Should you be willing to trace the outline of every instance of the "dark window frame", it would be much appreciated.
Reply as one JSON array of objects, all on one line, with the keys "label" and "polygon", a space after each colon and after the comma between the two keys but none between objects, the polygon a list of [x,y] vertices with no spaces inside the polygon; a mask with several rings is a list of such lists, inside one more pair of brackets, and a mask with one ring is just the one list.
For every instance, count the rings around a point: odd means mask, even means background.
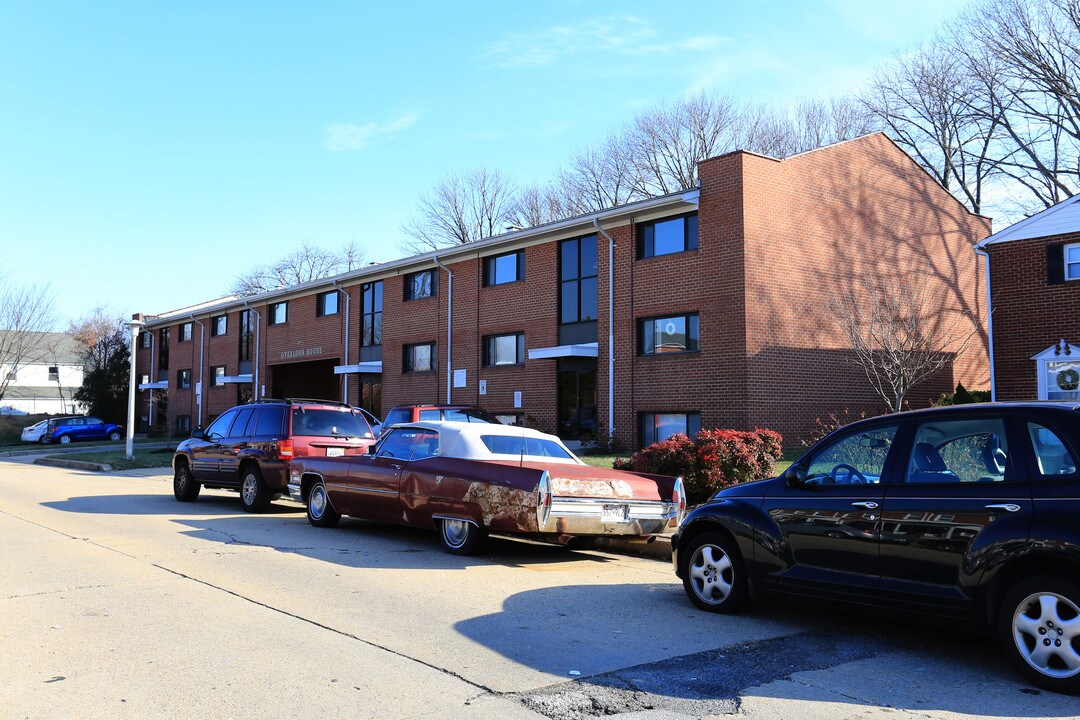
[{"label": "dark window frame", "polygon": [[[316,317],[320,317],[336,315],[340,314],[341,306],[341,292],[337,289],[320,293],[316,297]],[[336,301],[332,311],[327,311],[326,306],[326,302],[330,297],[334,297]]]},{"label": "dark window frame", "polygon": [[252,349],[254,332],[253,313],[252,309],[246,309],[240,312],[240,325],[238,339],[238,358],[241,363],[252,360]]},{"label": "dark window frame", "polygon": [[192,341],[193,337],[193,322],[186,322],[178,325],[178,342],[183,343]]},{"label": "dark window frame", "polygon": [[[687,312],[653,317],[639,318],[637,322],[637,355],[642,356],[659,356],[691,354],[700,352],[701,347],[700,330],[700,312]],[[677,319],[681,319],[685,322],[687,345],[687,349],[667,351],[655,351],[656,345],[654,340],[651,351],[646,342],[646,328],[648,324]],[[694,341],[695,347],[690,349],[690,340]],[[692,330],[695,337],[691,338]]]},{"label": "dark window frame", "polygon": [[[560,241],[559,248],[559,325],[569,325],[598,322],[599,317],[599,303],[598,296],[592,299],[596,307],[596,317],[588,318],[583,317],[583,296],[582,287],[588,284],[588,280],[594,280],[597,287],[599,282],[599,259],[597,255],[597,266],[595,274],[583,274],[582,250],[583,242],[591,238],[593,243],[598,246],[597,235],[593,234]],[[564,316],[565,310],[564,305],[565,287],[574,286],[576,311],[574,320],[566,320]],[[567,275],[567,269],[563,260],[565,248],[573,243],[576,247],[576,274]]]},{"label": "dark window frame", "polygon": [[[211,387],[223,387],[226,383],[217,381],[220,377],[224,377],[227,373],[226,366],[222,365],[217,366],[210,366]],[[217,370],[222,370],[219,376]]]},{"label": "dark window frame", "polygon": [[[267,322],[268,326],[280,325],[288,323],[288,300],[269,304],[267,308]],[[279,320],[277,317],[277,311],[281,307],[283,317]]]},{"label": "dark window frame", "polygon": [[189,369],[177,369],[177,389],[190,389],[192,385],[193,379],[192,369],[188,368]]},{"label": "dark window frame", "polygon": [[[677,254],[697,250],[699,245],[698,238],[698,214],[696,210],[683,214],[661,218],[638,224],[635,229],[636,245],[636,256],[638,260]],[[683,249],[657,254],[655,250],[655,229],[657,225],[674,221],[683,220]]]},{"label": "dark window frame", "polygon": [[[403,346],[402,357],[402,373],[428,373],[436,371],[437,363],[437,347],[435,342],[407,344]],[[415,369],[415,358],[414,351],[422,347],[426,347],[430,348],[430,368],[426,369]]]},{"label": "dark window frame", "polygon": [[[512,332],[488,335],[483,337],[482,348],[482,366],[487,368],[504,367],[519,367],[524,365],[525,361],[525,336],[524,332]],[[511,363],[496,363],[492,361],[493,351],[499,338],[515,337],[516,345],[515,362]]]},{"label": "dark window frame", "polygon": [[[227,335],[228,322],[228,318],[227,314],[223,314],[210,317],[211,337],[218,337]],[[221,328],[219,330],[219,322],[222,324]]]},{"label": "dark window frame", "polygon": [[[638,419],[639,447],[643,448],[654,443],[664,441],[655,439],[648,441],[649,437],[655,438],[656,417],[662,415],[682,415],[686,417],[687,435],[692,438],[701,430],[701,411],[681,410],[664,410],[642,411],[638,412]],[[646,418],[652,418],[653,433],[649,434],[646,430]],[[696,430],[691,420],[692,418],[696,418]]]},{"label": "dark window frame", "polygon": [[152,331],[147,331],[140,334],[140,349],[150,349],[152,346]]},{"label": "dark window frame", "polygon": [[164,371],[168,370],[169,364],[169,351],[170,329],[169,327],[160,328],[159,335],[158,349],[159,359],[159,370]]},{"label": "dark window frame", "polygon": [[[412,301],[436,297],[438,292],[438,278],[436,269],[432,268],[407,274],[404,277],[404,301]],[[416,280],[423,276],[428,276],[427,290],[427,294],[417,294]],[[421,285],[420,292],[425,291]]]},{"label": "dark window frame", "polygon": [[[510,252],[483,258],[483,287],[490,287],[520,282],[525,279],[525,258],[524,249]],[[512,280],[498,280],[498,261],[510,257],[515,257],[514,276]]]}]

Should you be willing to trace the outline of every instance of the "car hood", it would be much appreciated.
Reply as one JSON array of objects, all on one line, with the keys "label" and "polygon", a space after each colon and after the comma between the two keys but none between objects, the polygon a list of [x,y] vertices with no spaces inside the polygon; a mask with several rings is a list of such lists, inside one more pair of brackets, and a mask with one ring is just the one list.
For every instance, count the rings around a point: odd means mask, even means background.
[{"label": "car hood", "polygon": [[784,482],[779,478],[769,478],[739,484],[723,489],[714,494],[713,498],[748,497],[761,497],[767,495],[772,484],[776,482]]},{"label": "car hood", "polygon": [[555,496],[657,501],[670,499],[675,478],[666,476],[645,474],[605,468],[598,468],[586,465],[571,465],[558,463],[526,462],[523,466],[542,470],[548,473],[552,491]]}]

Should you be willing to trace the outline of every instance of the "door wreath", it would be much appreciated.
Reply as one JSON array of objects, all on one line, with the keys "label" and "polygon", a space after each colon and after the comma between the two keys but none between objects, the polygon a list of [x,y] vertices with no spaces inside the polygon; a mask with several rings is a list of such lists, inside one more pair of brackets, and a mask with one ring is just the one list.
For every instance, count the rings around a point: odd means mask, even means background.
[{"label": "door wreath", "polygon": [[1068,391],[1072,391],[1077,390],[1080,385],[1080,373],[1076,369],[1068,368],[1057,373],[1056,380],[1058,386],[1061,390]]}]

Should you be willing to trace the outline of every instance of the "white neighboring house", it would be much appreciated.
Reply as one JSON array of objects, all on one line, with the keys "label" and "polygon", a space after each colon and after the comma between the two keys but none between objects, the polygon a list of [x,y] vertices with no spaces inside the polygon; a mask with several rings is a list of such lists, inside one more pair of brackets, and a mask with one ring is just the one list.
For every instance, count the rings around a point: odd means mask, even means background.
[{"label": "white neighboring house", "polygon": [[40,342],[35,343],[35,350],[19,364],[0,363],[0,371],[7,380],[7,385],[0,403],[0,414],[79,414],[85,409],[73,400],[74,393],[82,386],[84,375],[84,356],[85,346],[66,333],[40,333]]}]

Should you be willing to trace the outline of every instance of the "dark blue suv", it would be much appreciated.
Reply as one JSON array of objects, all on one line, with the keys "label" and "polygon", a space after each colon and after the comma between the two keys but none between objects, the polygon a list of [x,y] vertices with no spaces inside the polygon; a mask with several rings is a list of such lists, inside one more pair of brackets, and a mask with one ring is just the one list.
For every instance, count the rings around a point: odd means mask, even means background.
[{"label": "dark blue suv", "polygon": [[42,444],[58,443],[66,445],[76,440],[105,440],[118,441],[125,435],[123,426],[107,423],[98,418],[82,416],[53,418],[49,420],[46,430],[39,439]]}]

